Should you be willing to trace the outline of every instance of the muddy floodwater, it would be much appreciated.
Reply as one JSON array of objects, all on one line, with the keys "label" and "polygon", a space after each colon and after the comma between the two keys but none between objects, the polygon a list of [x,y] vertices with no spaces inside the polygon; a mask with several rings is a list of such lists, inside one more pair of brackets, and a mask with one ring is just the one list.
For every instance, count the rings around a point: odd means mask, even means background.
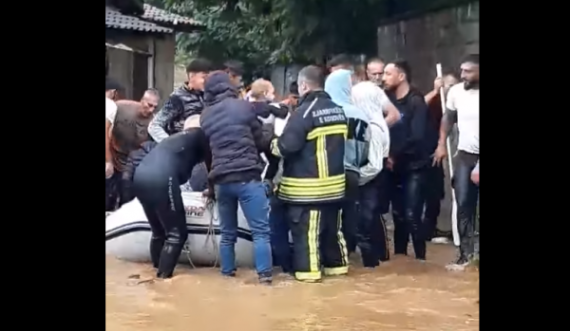
[{"label": "muddy floodwater", "polygon": [[150,265],[130,263],[107,257],[106,268],[106,322],[108,331],[218,331],[223,330],[242,331],[306,331],[329,330],[333,331],[408,330],[444,331],[479,330],[479,276],[476,269],[463,272],[448,272],[443,266],[455,256],[452,246],[429,245],[428,262],[420,263],[409,257],[396,256],[390,261],[373,270],[363,269],[357,259],[353,259],[349,276],[336,278],[326,278],[322,284],[306,284],[295,282],[291,277],[280,274],[276,276],[272,287],[257,285],[255,271],[240,269],[235,279],[222,278],[216,268],[193,268],[180,266],[171,281],[144,282],[153,274]]}]

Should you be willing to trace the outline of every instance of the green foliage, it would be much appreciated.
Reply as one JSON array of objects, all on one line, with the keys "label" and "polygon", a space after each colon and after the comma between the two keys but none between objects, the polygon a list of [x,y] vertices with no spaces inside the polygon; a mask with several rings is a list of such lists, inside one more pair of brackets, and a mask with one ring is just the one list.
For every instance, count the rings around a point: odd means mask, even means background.
[{"label": "green foliage", "polygon": [[319,63],[332,54],[344,53],[373,55],[377,52],[377,29],[379,22],[389,15],[398,15],[412,10],[424,9],[433,4],[460,2],[466,0],[191,0],[146,0],[146,3],[191,17],[205,24],[205,31],[193,34],[180,34],[177,38],[178,60],[185,63],[188,59],[197,56],[204,56],[217,61],[230,58],[243,61],[249,69],[272,64],[310,61]]},{"label": "green foliage", "polygon": [[237,0],[146,0],[152,5],[192,17],[205,24],[205,31],[193,34],[181,34],[177,37],[178,61],[185,62],[194,56],[204,56],[216,61],[221,61],[229,58],[241,60],[251,69],[266,65],[308,61],[321,63],[327,55],[340,52],[355,53],[374,53],[376,46],[376,17],[380,16],[384,0]]}]

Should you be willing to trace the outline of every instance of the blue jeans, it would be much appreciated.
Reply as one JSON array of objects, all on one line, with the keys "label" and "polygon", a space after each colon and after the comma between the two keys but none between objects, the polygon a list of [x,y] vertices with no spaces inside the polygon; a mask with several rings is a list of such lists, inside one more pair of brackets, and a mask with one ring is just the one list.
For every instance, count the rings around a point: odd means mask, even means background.
[{"label": "blue jeans", "polygon": [[271,244],[276,265],[280,266],[285,273],[293,272],[292,263],[292,254],[289,239],[289,231],[290,229],[286,215],[287,211],[284,204],[277,197],[273,196],[271,199],[271,208],[269,217],[269,221],[271,228]]},{"label": "blue jeans", "polygon": [[270,241],[270,229],[268,217],[269,207],[264,185],[259,181],[252,181],[250,182],[241,182],[221,184],[215,185],[215,192],[219,211],[221,231],[220,253],[221,261],[221,272],[225,275],[231,275],[236,271],[235,258],[235,245],[237,241],[238,233],[238,201],[250,228],[252,234],[253,240],[255,264],[258,275],[266,277],[271,276],[272,266],[272,261]]}]

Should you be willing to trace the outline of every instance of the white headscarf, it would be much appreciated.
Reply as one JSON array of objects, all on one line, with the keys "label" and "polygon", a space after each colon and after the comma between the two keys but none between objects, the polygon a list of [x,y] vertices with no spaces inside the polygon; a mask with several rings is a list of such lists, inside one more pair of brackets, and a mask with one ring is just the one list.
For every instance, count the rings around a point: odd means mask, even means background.
[{"label": "white headscarf", "polygon": [[351,92],[352,100],[355,106],[361,109],[371,124],[373,123],[380,127],[382,134],[382,144],[384,147],[384,157],[388,156],[390,141],[389,130],[383,114],[383,108],[388,99],[384,91],[375,84],[366,80],[365,82],[361,82],[353,86]]}]

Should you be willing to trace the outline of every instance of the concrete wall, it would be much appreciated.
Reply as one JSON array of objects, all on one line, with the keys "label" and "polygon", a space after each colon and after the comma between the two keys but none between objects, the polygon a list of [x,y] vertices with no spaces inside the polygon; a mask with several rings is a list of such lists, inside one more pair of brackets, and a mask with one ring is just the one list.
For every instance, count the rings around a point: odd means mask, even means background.
[{"label": "concrete wall", "polygon": [[[433,83],[436,73],[435,64],[440,62],[445,70],[458,70],[459,65],[462,57],[470,53],[479,53],[479,2],[474,2],[470,4],[430,13],[423,16],[384,25],[378,28],[378,55],[387,60],[398,58],[406,59],[412,67],[413,84],[423,91],[428,91],[433,87]],[[446,181],[445,185],[446,195],[438,222],[438,229],[447,231],[451,230],[451,189],[446,161]],[[456,148],[456,139],[452,138],[452,156]]]},{"label": "concrete wall", "polygon": [[459,63],[463,56],[470,53],[479,53],[479,1],[470,4],[430,13],[423,16],[403,21],[393,22],[378,28],[378,54],[387,60],[398,58],[406,59],[411,65],[414,84],[423,91],[431,88],[436,74],[434,65],[439,62],[443,65],[444,70],[458,69]]},{"label": "concrete wall", "polygon": [[291,83],[297,80],[298,72],[304,67],[301,65],[294,64],[286,66],[280,65],[276,66],[272,69],[271,76],[271,81],[274,86],[276,94],[283,97],[289,95],[289,87]]},{"label": "concrete wall", "polygon": [[154,79],[155,87],[160,91],[161,97],[161,104],[163,103],[173,90],[174,84],[174,72],[175,50],[175,40],[174,35],[168,35],[164,37],[166,38],[154,39],[155,45],[155,52],[154,63],[155,67],[154,74],[155,74]]},{"label": "concrete wall", "polygon": [[108,48],[107,51],[109,62],[109,71],[108,76],[113,78],[119,82],[125,89],[125,93],[124,97],[130,99],[133,93],[132,78],[133,54],[129,51],[112,48]]},{"label": "concrete wall", "polygon": [[[154,87],[160,91],[162,104],[165,98],[169,96],[173,89],[174,73],[175,42],[174,35],[153,35],[143,34],[139,35],[114,33],[106,38],[108,43],[116,44],[120,43],[132,48],[138,50],[154,54],[153,58],[154,64]],[[126,98],[132,98],[132,77],[133,64],[132,53],[124,50],[108,48],[109,64],[109,76],[116,79],[126,87]]]}]

